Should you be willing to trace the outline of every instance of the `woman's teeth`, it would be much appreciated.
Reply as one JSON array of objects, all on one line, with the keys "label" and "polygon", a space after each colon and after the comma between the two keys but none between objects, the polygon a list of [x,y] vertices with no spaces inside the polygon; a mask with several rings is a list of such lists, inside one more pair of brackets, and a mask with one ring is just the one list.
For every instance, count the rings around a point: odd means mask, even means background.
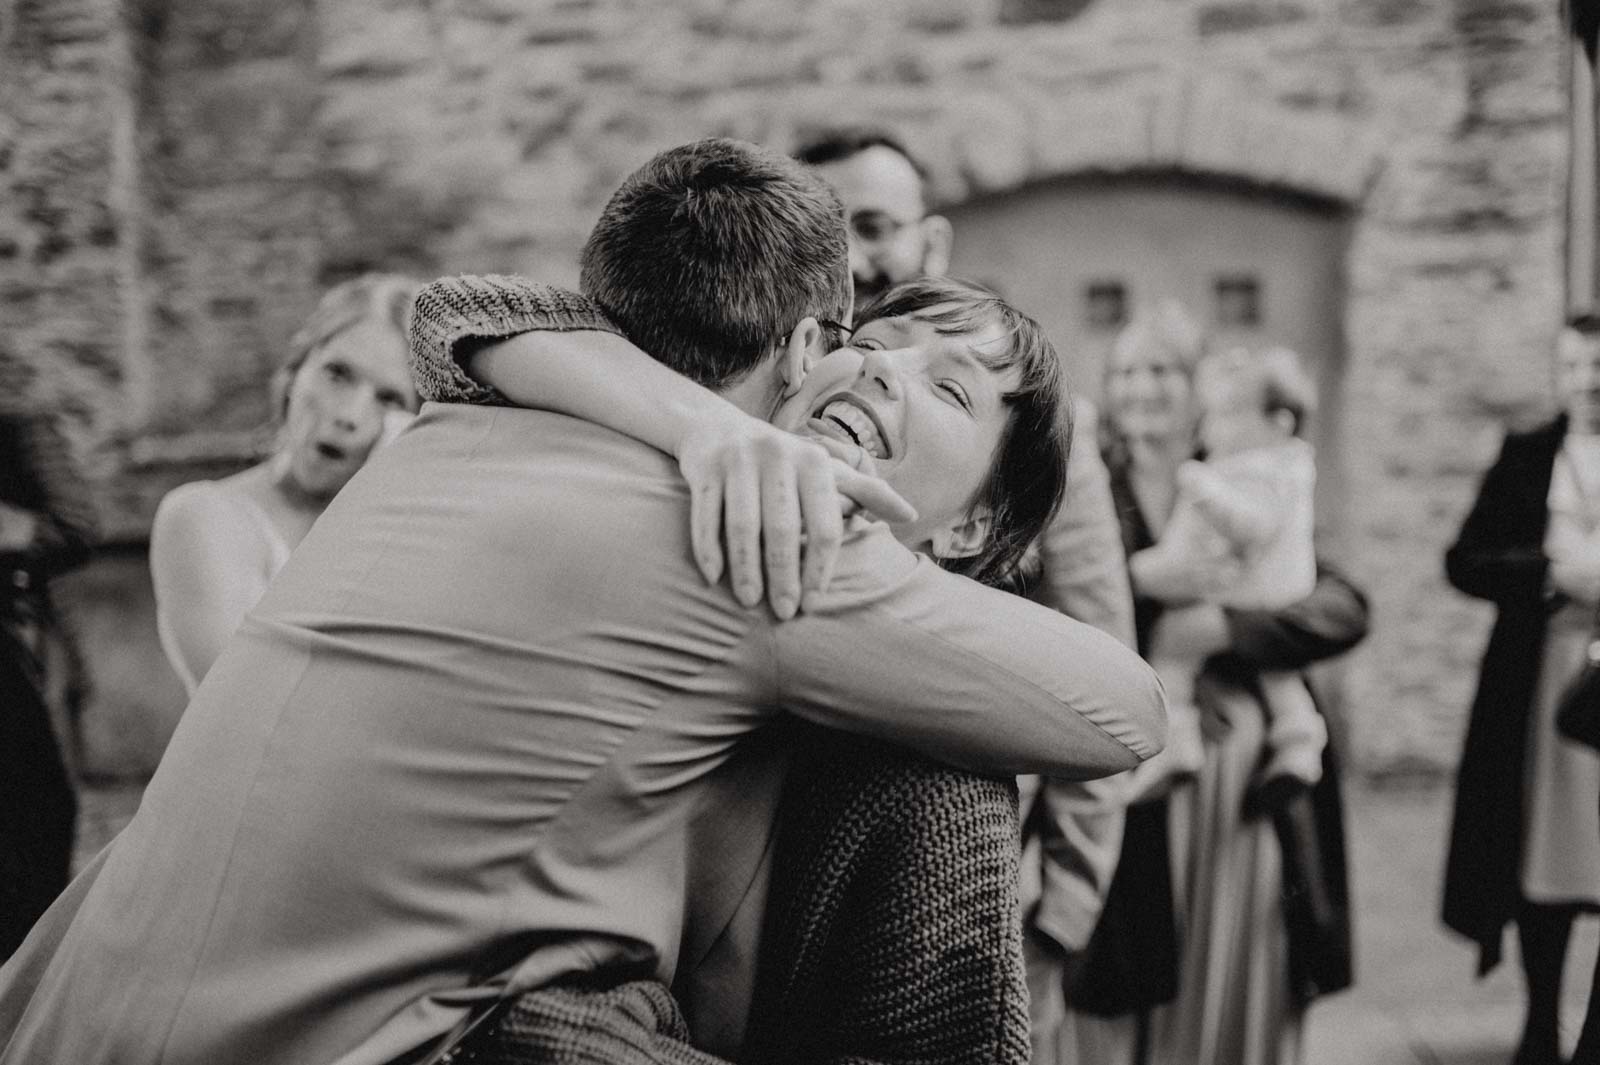
[{"label": "woman's teeth", "polygon": [[854,404],[841,400],[836,400],[825,405],[818,415],[836,424],[869,454],[876,458],[888,458],[887,450],[871,418]]}]

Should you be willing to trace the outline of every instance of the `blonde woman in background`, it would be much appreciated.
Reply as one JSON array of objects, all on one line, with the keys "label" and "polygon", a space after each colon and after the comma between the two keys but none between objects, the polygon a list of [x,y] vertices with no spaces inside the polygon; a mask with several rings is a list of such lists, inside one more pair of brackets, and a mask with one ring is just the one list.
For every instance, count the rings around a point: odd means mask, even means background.
[{"label": "blonde woman in background", "polygon": [[160,638],[165,654],[191,694],[235,630],[330,501],[361,466],[387,431],[393,432],[418,405],[408,366],[406,327],[419,282],[397,275],[369,274],[340,284],[326,293],[304,327],[292,338],[290,354],[273,378],[274,411],[280,422],[272,453],[259,464],[223,480],[190,482],[173,490],[161,501],[152,527],[150,555]]}]

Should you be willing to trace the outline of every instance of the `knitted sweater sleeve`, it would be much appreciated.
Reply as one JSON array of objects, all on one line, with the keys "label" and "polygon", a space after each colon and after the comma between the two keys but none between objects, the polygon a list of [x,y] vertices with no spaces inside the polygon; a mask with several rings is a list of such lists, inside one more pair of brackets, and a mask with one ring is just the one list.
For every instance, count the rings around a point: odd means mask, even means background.
[{"label": "knitted sweater sleeve", "polygon": [[607,986],[598,982],[593,986],[557,986],[534,989],[511,1001],[481,1032],[474,1033],[443,1056],[439,1065],[526,1065],[533,1062],[589,1063],[593,1065],[732,1065],[693,1047],[677,1004],[664,984],[647,979]]},{"label": "knitted sweater sleeve", "polygon": [[410,329],[411,371],[418,394],[422,400],[504,406],[512,405],[501,392],[472,378],[463,367],[462,360],[482,345],[528,332],[593,330],[622,333],[592,299],[576,293],[513,275],[462,275],[438,279],[422,289],[415,302]]}]

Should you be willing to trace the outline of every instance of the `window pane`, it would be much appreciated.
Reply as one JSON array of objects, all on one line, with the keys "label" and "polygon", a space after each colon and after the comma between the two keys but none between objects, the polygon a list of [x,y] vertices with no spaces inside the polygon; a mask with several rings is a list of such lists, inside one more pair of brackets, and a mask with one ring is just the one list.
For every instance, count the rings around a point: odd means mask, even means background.
[{"label": "window pane", "polygon": [[1222,326],[1249,327],[1258,326],[1261,322],[1260,299],[1260,282],[1254,275],[1240,275],[1219,276],[1215,283],[1215,321]]},{"label": "window pane", "polygon": [[1085,290],[1085,319],[1089,328],[1097,330],[1107,330],[1119,328],[1127,321],[1127,300],[1126,287],[1122,282],[1113,280],[1089,282]]}]

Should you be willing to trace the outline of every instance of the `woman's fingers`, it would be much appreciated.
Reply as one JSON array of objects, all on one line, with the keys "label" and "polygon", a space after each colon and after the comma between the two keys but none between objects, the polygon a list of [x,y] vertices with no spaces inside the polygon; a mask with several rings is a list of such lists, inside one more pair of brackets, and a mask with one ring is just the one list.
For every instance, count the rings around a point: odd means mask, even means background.
[{"label": "woman's fingers", "polygon": [[860,470],[845,468],[841,466],[835,470],[838,493],[879,519],[892,524],[911,521],[917,517],[916,509],[885,481],[879,477]]},{"label": "woman's fingers", "polygon": [[691,458],[680,460],[691,483],[691,542],[697,566],[708,582],[716,583],[726,573],[738,602],[748,607],[760,602],[764,592],[777,618],[788,619],[803,607],[806,596],[825,590],[835,568],[844,533],[843,516],[863,508],[883,520],[898,522],[914,519],[917,512],[883,480],[874,475],[872,459],[857,447],[833,441],[811,441],[773,431],[769,433],[746,433],[729,440],[714,439],[687,451]]},{"label": "woman's fingers", "polygon": [[860,446],[831,438],[818,436],[815,440],[828,454],[848,467],[855,470],[865,469],[869,473],[873,472],[873,461],[870,455]]},{"label": "woman's fingers", "polygon": [[767,597],[775,615],[781,620],[792,618],[799,607],[801,595],[800,554],[802,504],[798,497],[800,481],[796,469],[784,456],[777,456],[776,460],[765,464],[760,480],[760,532],[767,585]]},{"label": "woman's fingers", "polygon": [[696,563],[708,584],[716,584],[722,576],[724,560],[721,541],[724,492],[724,481],[718,476],[705,476],[691,483],[691,542]]},{"label": "woman's fingers", "polygon": [[917,515],[914,507],[878,476],[875,459],[860,446],[828,438],[819,438],[817,442],[840,464],[835,470],[836,483],[842,512],[848,516],[860,508],[869,511],[876,517],[891,524],[914,520]]},{"label": "woman's fingers", "polygon": [[760,602],[763,590],[762,561],[760,546],[762,525],[761,514],[762,492],[757,464],[748,451],[740,451],[734,455],[728,465],[724,504],[724,527],[730,580],[735,597],[744,606],[753,606]]},{"label": "woman's fingers", "polygon": [[843,523],[833,468],[834,461],[830,458],[801,468],[799,482],[799,498],[805,537],[802,579],[802,596],[806,597],[825,590],[832,576],[843,537]]}]

